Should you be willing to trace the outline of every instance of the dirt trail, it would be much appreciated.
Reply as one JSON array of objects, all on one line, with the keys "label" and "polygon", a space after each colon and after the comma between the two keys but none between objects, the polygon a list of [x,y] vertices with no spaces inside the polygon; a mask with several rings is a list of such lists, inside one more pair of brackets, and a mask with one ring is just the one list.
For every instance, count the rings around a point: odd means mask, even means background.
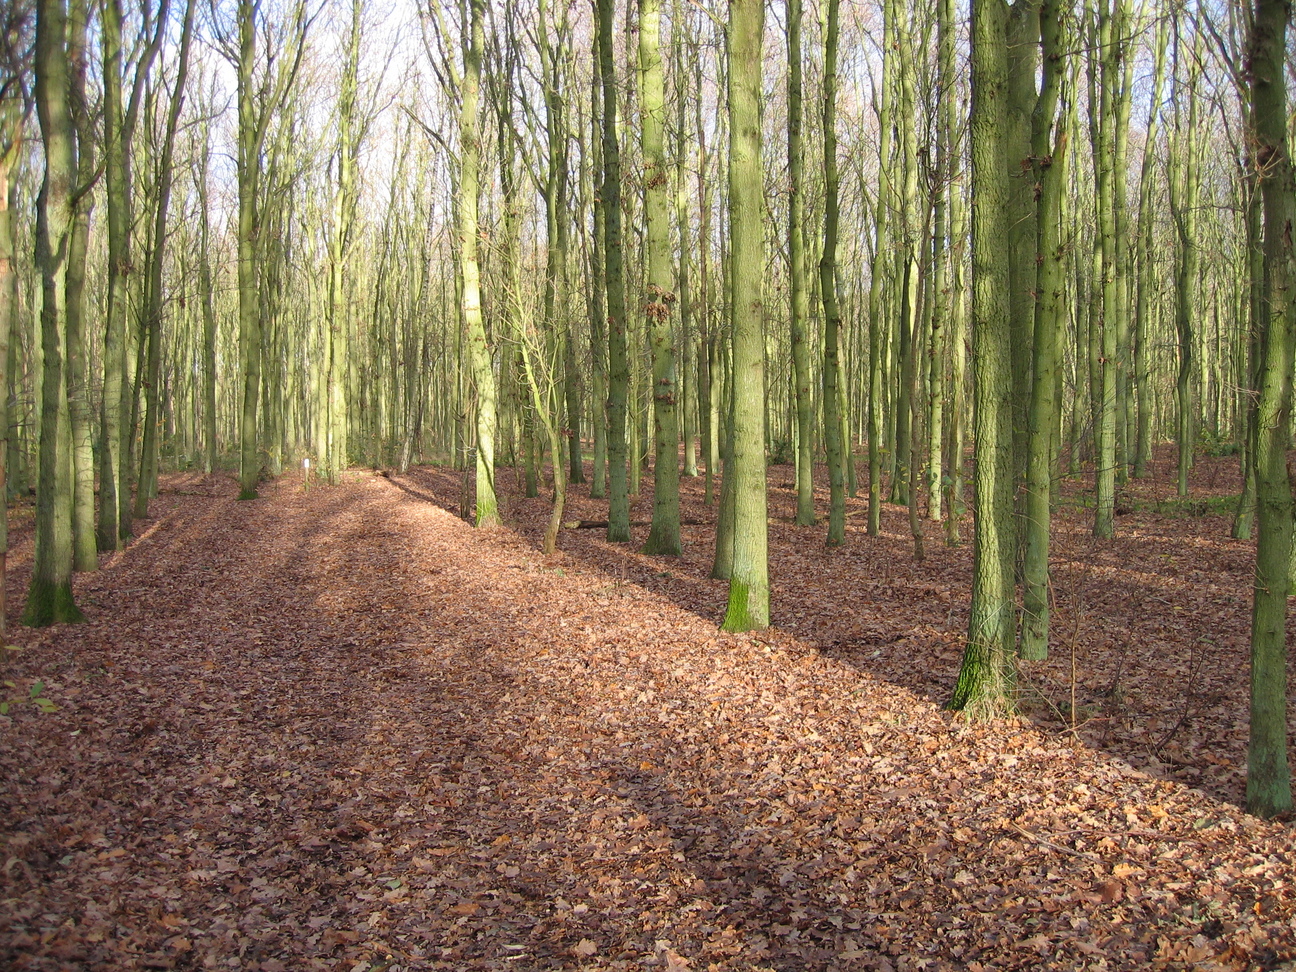
[{"label": "dirt trail", "polygon": [[0,727],[0,966],[19,969],[235,968],[254,969],[889,969],[1272,968],[1295,952],[1290,831],[1248,818],[1229,805],[1020,723],[966,727],[930,701],[782,634],[734,638],[665,596],[573,554],[545,560],[522,536],[475,531],[443,509],[430,478],[355,475],[337,489],[273,483],[258,502],[238,503],[226,479],[170,478],[143,539],[77,586],[88,624],[13,635],[26,648],[7,670],[20,689],[42,677],[59,711],[45,716],[20,706]]}]

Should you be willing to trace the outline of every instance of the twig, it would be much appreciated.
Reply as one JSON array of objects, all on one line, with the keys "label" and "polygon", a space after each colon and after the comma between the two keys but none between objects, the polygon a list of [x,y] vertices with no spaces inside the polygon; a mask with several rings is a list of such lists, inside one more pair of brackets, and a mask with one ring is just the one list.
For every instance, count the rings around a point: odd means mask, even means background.
[{"label": "twig", "polygon": [[1052,842],[1009,821],[1010,826],[1024,836],[1042,845],[1059,852],[1079,857],[1088,860],[1101,863],[1102,859],[1099,855],[1074,849]]},{"label": "twig", "polygon": [[1211,643],[1209,639],[1200,636],[1194,643],[1192,665],[1188,684],[1185,691],[1183,707],[1178,719],[1154,745],[1151,751],[1159,760],[1161,751],[1185,723],[1189,717],[1194,699],[1195,687],[1205,653],[1199,649],[1202,643]]}]

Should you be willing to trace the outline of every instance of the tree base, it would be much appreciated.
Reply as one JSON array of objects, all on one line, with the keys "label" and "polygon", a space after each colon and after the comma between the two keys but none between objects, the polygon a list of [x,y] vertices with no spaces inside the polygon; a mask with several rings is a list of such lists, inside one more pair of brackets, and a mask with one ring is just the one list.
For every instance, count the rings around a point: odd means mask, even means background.
[{"label": "tree base", "polygon": [[682,546],[677,533],[674,537],[660,537],[653,529],[640,552],[646,555],[678,557],[682,555]]},{"label": "tree base", "polygon": [[80,623],[86,619],[75,603],[70,581],[56,583],[33,577],[29,591],[26,607],[22,619],[23,624],[30,627],[43,627],[58,623]]},{"label": "tree base", "polygon": [[1289,813],[1293,810],[1290,782],[1276,773],[1274,779],[1257,780],[1249,773],[1247,782],[1246,805],[1246,812],[1266,820]]},{"label": "tree base", "polygon": [[742,581],[731,580],[728,605],[725,618],[721,626],[721,630],[732,632],[744,632],[768,628],[767,604],[763,613],[752,609],[762,605],[752,603],[750,587]]}]

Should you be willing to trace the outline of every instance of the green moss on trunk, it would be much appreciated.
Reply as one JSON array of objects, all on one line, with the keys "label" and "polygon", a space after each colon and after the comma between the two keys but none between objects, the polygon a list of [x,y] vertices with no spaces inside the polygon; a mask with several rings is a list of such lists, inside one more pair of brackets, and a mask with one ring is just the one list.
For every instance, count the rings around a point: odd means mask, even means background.
[{"label": "green moss on trunk", "polygon": [[75,603],[70,582],[52,582],[33,577],[23,618],[24,625],[35,627],[42,627],[58,623],[80,623],[86,619]]}]

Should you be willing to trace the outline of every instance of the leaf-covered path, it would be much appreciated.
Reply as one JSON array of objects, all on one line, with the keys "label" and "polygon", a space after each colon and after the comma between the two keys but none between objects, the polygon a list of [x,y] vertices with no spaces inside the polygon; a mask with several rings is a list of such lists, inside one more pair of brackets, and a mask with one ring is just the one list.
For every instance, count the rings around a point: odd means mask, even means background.
[{"label": "leaf-covered path", "polygon": [[0,728],[0,965],[10,968],[457,969],[884,969],[1275,968],[1293,953],[1292,839],[1285,826],[1262,824],[1232,806],[1025,723],[967,727],[931,701],[783,633],[737,638],[628,576],[571,553],[547,561],[521,535],[476,532],[442,508],[433,477],[355,476],[337,489],[273,483],[258,502],[238,503],[228,480],[169,480],[143,538],[77,586],[88,624],[13,635],[26,648],[7,668],[20,690],[42,677],[59,711],[45,716],[20,706]]}]

